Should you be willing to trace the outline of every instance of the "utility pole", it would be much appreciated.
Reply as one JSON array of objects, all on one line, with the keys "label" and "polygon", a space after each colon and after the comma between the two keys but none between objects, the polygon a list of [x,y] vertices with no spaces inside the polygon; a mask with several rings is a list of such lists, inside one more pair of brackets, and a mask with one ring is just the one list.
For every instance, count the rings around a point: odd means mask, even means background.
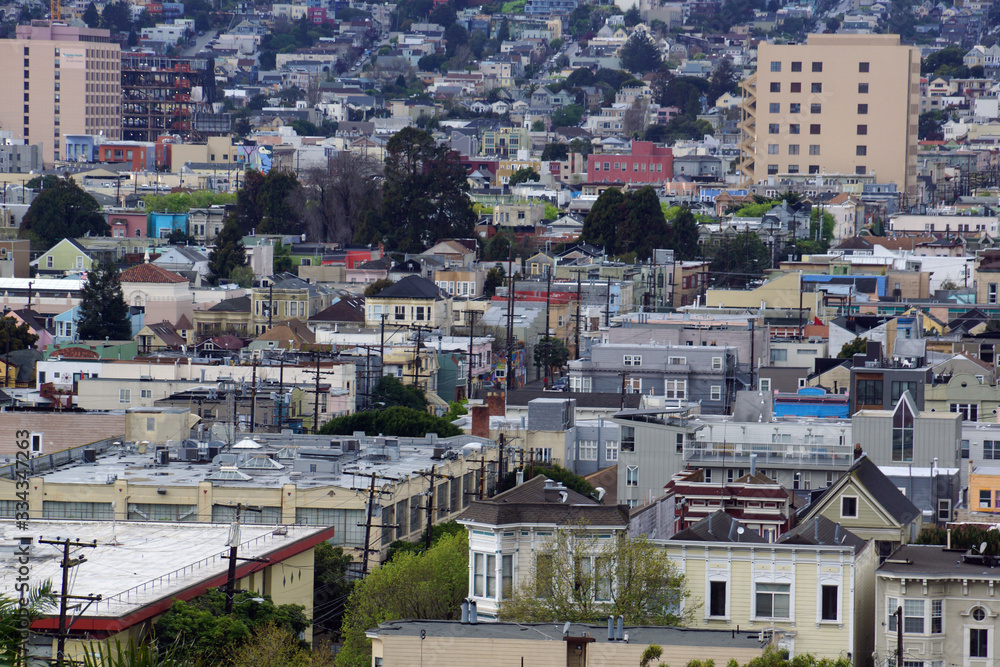
[{"label": "utility pole", "polygon": [[799,274],[799,313],[799,330],[798,335],[800,341],[802,339],[804,332],[803,307],[803,290],[802,273],[800,269]]},{"label": "utility pole", "polygon": [[610,274],[607,278],[607,287],[606,304],[605,325],[606,329],[610,327],[610,317],[611,295],[611,278]]},{"label": "utility pole", "polygon": [[[71,568],[82,564],[87,561],[85,556],[70,559],[70,547],[97,548],[96,540],[92,542],[79,542],[70,538],[62,539],[57,537],[56,540],[39,539],[39,544],[57,545],[62,548],[62,558],[60,564],[62,572],[60,593],[56,596],[60,599],[56,658],[55,663],[58,667],[62,667],[65,663],[65,646],[68,633],[67,617],[68,611],[68,603],[70,599],[87,601],[91,603],[102,599],[101,595],[76,596],[68,593],[69,583],[69,573]],[[27,655],[25,655],[25,662],[27,665]]]},{"label": "utility pole", "polygon": [[902,606],[899,606],[893,615],[897,617],[897,632],[896,667],[903,667],[903,611]]},{"label": "utility pole", "polygon": [[467,311],[469,318],[469,344],[467,364],[467,387],[466,398],[471,400],[473,387],[472,376],[472,367],[474,339],[474,327],[477,311],[473,310]]},{"label": "utility pole", "polygon": [[255,351],[251,353],[252,355],[252,372],[251,395],[250,422],[250,432],[255,433],[256,394],[257,386],[256,379],[257,357]]},{"label": "utility pole", "polygon": [[385,322],[387,317],[387,313],[380,313],[380,344],[379,349],[380,363],[383,375],[384,375],[384,343],[385,339],[384,335],[385,331]]},{"label": "utility pole", "polygon": [[222,556],[229,559],[228,573],[225,588],[226,601],[225,608],[225,615],[232,614],[236,591],[235,587],[237,570],[237,561],[242,560],[258,562],[268,562],[268,559],[246,558],[238,558],[237,554],[240,537],[240,522],[242,510],[249,511],[262,512],[262,506],[253,507],[238,503],[235,507],[235,517],[230,532],[229,543],[230,551],[228,556]]},{"label": "utility pole", "polygon": [[273,297],[273,283],[269,285],[269,292],[268,315],[268,329],[270,330],[272,326],[272,318],[274,306]]},{"label": "utility pole", "polygon": [[576,359],[580,359],[580,344],[581,322],[581,280],[580,273],[577,272],[576,316],[575,339],[575,346],[574,355]]},{"label": "utility pole", "polygon": [[514,296],[516,279],[512,273],[509,277],[508,298],[507,323],[506,360],[506,388],[508,392],[514,388],[513,364],[514,354],[513,330],[514,312]]},{"label": "utility pole", "polygon": [[278,419],[278,428],[280,433],[283,426],[284,398],[283,384],[284,352],[280,358],[279,375],[279,388]]},{"label": "utility pole", "polygon": [[372,522],[374,507],[374,500],[376,493],[382,493],[376,490],[376,479],[389,480],[395,482],[401,481],[398,479],[372,473],[359,473],[352,473],[352,475],[362,477],[370,477],[369,494],[365,523],[356,525],[365,527],[365,532],[362,561],[362,577],[368,572],[369,553],[378,553],[379,549],[372,549],[370,545],[371,537],[371,530],[373,527],[386,528],[397,528],[399,524],[380,524],[376,527]]},{"label": "utility pole", "polygon": [[550,373],[550,352],[552,340],[550,325],[550,308],[551,286],[551,278],[552,268],[547,266],[548,270],[546,276],[546,304],[545,335],[544,360],[545,366],[544,372],[545,372],[546,387],[549,383]]},{"label": "utility pole", "polygon": [[424,477],[428,480],[427,503],[423,509],[426,511],[427,521],[425,540],[425,546],[428,550],[431,546],[435,490],[435,479],[446,479],[453,480],[455,476],[441,474],[436,472],[436,465],[432,465],[429,472],[417,471],[418,474]]},{"label": "utility pole", "polygon": [[317,435],[319,427],[319,405],[320,383],[320,357],[319,350],[315,350],[316,362],[315,394],[314,399],[314,424],[313,433]]}]

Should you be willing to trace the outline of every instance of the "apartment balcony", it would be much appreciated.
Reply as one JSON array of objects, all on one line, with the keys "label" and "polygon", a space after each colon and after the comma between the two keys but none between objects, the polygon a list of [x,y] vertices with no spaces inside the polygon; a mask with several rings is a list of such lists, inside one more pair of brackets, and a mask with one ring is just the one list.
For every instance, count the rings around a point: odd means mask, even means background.
[{"label": "apartment balcony", "polygon": [[684,462],[690,465],[707,464],[722,464],[727,466],[750,467],[750,455],[756,454],[756,468],[800,468],[831,470],[846,470],[853,462],[853,445],[841,445],[776,443],[744,443],[701,441],[685,442],[683,453]]}]

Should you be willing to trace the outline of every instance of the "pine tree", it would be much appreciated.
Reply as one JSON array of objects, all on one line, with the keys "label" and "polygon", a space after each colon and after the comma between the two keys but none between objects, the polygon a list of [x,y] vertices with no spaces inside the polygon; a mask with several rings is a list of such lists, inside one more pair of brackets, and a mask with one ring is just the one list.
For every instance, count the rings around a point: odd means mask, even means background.
[{"label": "pine tree", "polygon": [[695,260],[699,253],[698,243],[700,234],[699,226],[693,214],[689,208],[685,207],[673,222],[671,229],[671,243],[678,261]]},{"label": "pine tree", "polygon": [[234,217],[230,216],[226,221],[215,241],[215,246],[209,255],[210,282],[217,285],[220,279],[228,279],[234,269],[247,265],[246,253],[238,223]]},{"label": "pine tree", "polygon": [[128,309],[123,296],[118,268],[111,262],[105,262],[89,272],[87,281],[82,290],[80,306],[80,317],[78,323],[78,336],[80,340],[128,340],[132,338],[132,329]]},{"label": "pine tree", "polygon": [[82,18],[86,25],[91,28],[96,28],[100,26],[101,18],[94,2],[89,2],[86,8]]}]

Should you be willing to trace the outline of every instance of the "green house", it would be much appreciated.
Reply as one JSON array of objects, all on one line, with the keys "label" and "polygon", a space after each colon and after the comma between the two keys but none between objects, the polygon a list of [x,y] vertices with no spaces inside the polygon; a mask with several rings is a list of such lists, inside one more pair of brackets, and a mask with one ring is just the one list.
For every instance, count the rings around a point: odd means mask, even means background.
[{"label": "green house", "polygon": [[72,239],[63,239],[31,263],[36,268],[39,275],[60,276],[73,272],[88,271],[93,267],[95,259],[92,253]]}]

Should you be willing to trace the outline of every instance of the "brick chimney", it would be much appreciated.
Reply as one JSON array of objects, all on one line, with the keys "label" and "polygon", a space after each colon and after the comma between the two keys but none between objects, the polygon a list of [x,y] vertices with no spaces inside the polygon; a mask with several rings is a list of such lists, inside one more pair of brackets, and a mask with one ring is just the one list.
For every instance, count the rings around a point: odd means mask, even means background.
[{"label": "brick chimney", "polygon": [[505,395],[502,391],[497,393],[488,393],[485,399],[486,406],[488,407],[490,416],[505,416]]},{"label": "brick chimney", "polygon": [[472,420],[472,435],[478,437],[489,438],[490,408],[486,405],[470,405]]}]

